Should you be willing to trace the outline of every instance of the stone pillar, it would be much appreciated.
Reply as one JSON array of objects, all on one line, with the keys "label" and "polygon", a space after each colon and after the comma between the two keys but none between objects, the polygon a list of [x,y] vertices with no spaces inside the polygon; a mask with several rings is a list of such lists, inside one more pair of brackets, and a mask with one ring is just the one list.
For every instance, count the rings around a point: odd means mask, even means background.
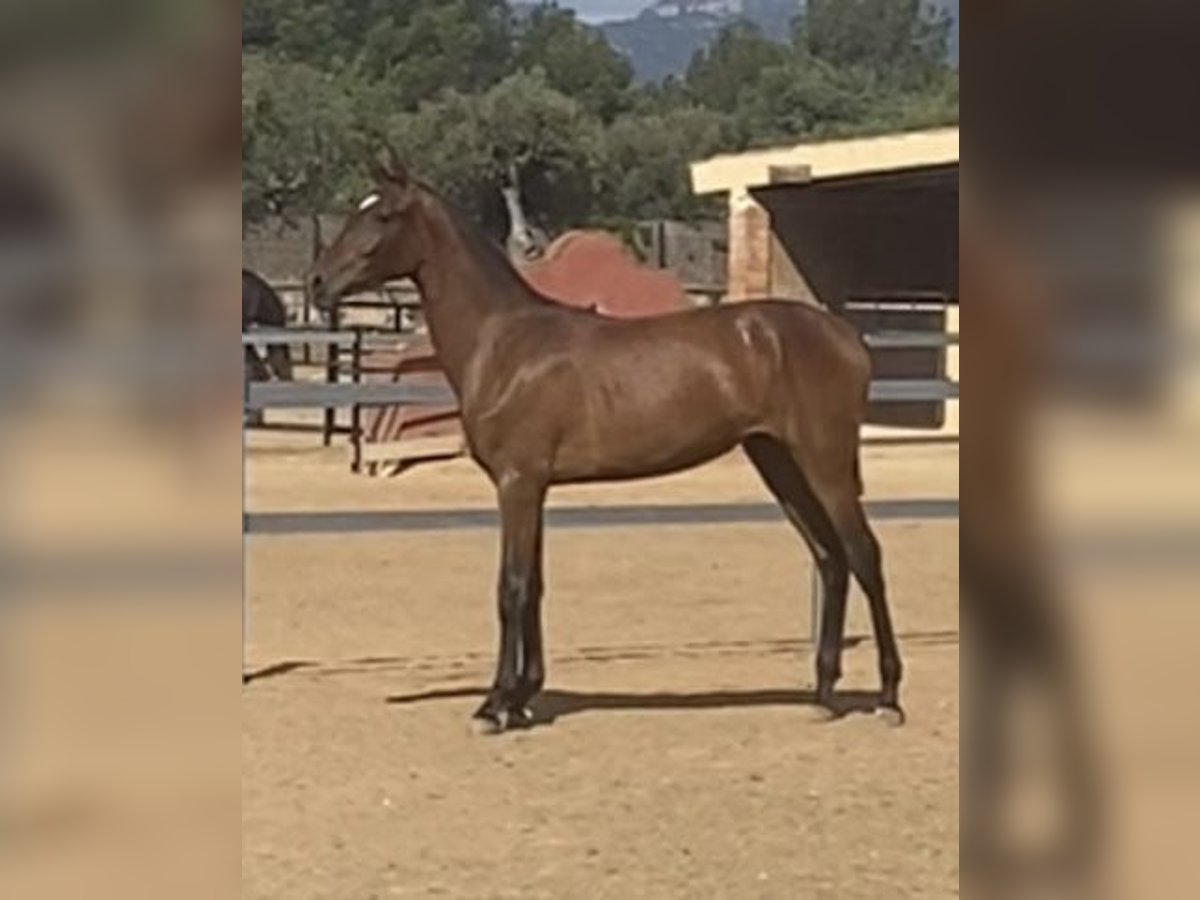
[{"label": "stone pillar", "polygon": [[746,189],[730,191],[729,211],[728,301],[738,301],[766,297],[771,294],[770,271],[771,224],[769,214]]}]

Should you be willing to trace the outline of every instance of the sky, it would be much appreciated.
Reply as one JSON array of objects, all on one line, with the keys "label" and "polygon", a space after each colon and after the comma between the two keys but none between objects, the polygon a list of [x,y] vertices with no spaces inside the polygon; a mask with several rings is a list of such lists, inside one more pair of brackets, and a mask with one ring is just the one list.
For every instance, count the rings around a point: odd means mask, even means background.
[{"label": "sky", "polygon": [[[560,6],[574,9],[582,20],[594,23],[614,19],[630,18],[652,4],[655,0],[559,0]],[[958,3],[942,0],[941,5],[949,6],[957,13]]]},{"label": "sky", "polygon": [[582,20],[590,22],[597,22],[613,19],[627,18],[635,15],[643,9],[652,4],[653,0],[560,0],[559,5],[574,9]]}]

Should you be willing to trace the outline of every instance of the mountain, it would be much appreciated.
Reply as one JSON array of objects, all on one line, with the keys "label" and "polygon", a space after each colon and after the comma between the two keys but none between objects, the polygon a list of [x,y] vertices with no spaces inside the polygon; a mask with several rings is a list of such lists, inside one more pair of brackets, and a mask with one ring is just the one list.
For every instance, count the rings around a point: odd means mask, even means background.
[{"label": "mountain", "polygon": [[517,22],[522,22],[530,18],[534,12],[545,5],[544,0],[517,0],[517,2],[510,2],[509,7],[513,20]]},{"label": "mountain", "polygon": [[768,37],[785,40],[790,33],[792,20],[802,11],[802,0],[658,0],[635,18],[604,23],[600,27],[612,46],[631,60],[637,78],[642,81],[660,81],[671,75],[682,75],[696,53],[710,45],[722,29],[739,20],[753,21]]},{"label": "mountain", "polygon": [[606,23],[600,27],[611,45],[630,60],[638,81],[661,81],[672,75],[679,75],[685,72],[694,54],[710,45],[730,20],[722,16],[697,14],[675,17],[662,17],[644,14],[636,19]]},{"label": "mountain", "polygon": [[[613,46],[631,61],[637,78],[641,81],[660,81],[671,75],[682,75],[697,52],[708,47],[721,30],[740,20],[752,22],[770,39],[789,41],[794,21],[804,10],[804,0],[657,0],[634,18],[603,22],[599,27]],[[950,59],[957,66],[959,57],[959,0],[927,0],[930,5],[949,12],[953,20],[949,52]]]}]

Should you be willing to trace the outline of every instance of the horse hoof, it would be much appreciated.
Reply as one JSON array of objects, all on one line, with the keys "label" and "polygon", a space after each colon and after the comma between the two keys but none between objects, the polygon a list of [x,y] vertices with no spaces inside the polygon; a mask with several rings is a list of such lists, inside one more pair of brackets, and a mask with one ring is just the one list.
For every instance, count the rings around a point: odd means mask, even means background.
[{"label": "horse hoof", "polygon": [[498,715],[484,714],[480,713],[472,717],[470,721],[470,727],[473,733],[479,736],[491,736],[498,735],[504,732],[506,728],[506,717],[503,713]]},{"label": "horse hoof", "polygon": [[814,724],[823,724],[831,722],[838,718],[837,712],[830,707],[818,704],[805,707],[807,720]]},{"label": "horse hoof", "polygon": [[510,730],[521,729],[528,729],[534,727],[535,721],[532,712],[526,707],[516,707],[508,710],[507,714],[506,729]]},{"label": "horse hoof", "polygon": [[906,721],[906,717],[902,709],[897,706],[881,706],[876,709],[875,713],[878,718],[890,727],[897,728],[903,726]]}]

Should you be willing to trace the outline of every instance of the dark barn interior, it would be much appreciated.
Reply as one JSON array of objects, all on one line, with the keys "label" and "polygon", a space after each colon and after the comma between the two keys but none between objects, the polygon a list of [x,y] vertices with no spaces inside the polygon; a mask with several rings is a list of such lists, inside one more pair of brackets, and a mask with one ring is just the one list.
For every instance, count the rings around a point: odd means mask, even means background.
[{"label": "dark barn interior", "polygon": [[[949,308],[958,304],[958,164],[925,167],[813,182],[776,184],[752,190],[753,197],[770,217],[769,281],[772,295],[815,300],[849,318],[864,332],[897,331],[945,333]],[[876,379],[947,379],[947,348],[873,348]],[[942,428],[946,419],[946,403],[940,401],[872,403],[868,420],[872,424],[929,429]]]}]

